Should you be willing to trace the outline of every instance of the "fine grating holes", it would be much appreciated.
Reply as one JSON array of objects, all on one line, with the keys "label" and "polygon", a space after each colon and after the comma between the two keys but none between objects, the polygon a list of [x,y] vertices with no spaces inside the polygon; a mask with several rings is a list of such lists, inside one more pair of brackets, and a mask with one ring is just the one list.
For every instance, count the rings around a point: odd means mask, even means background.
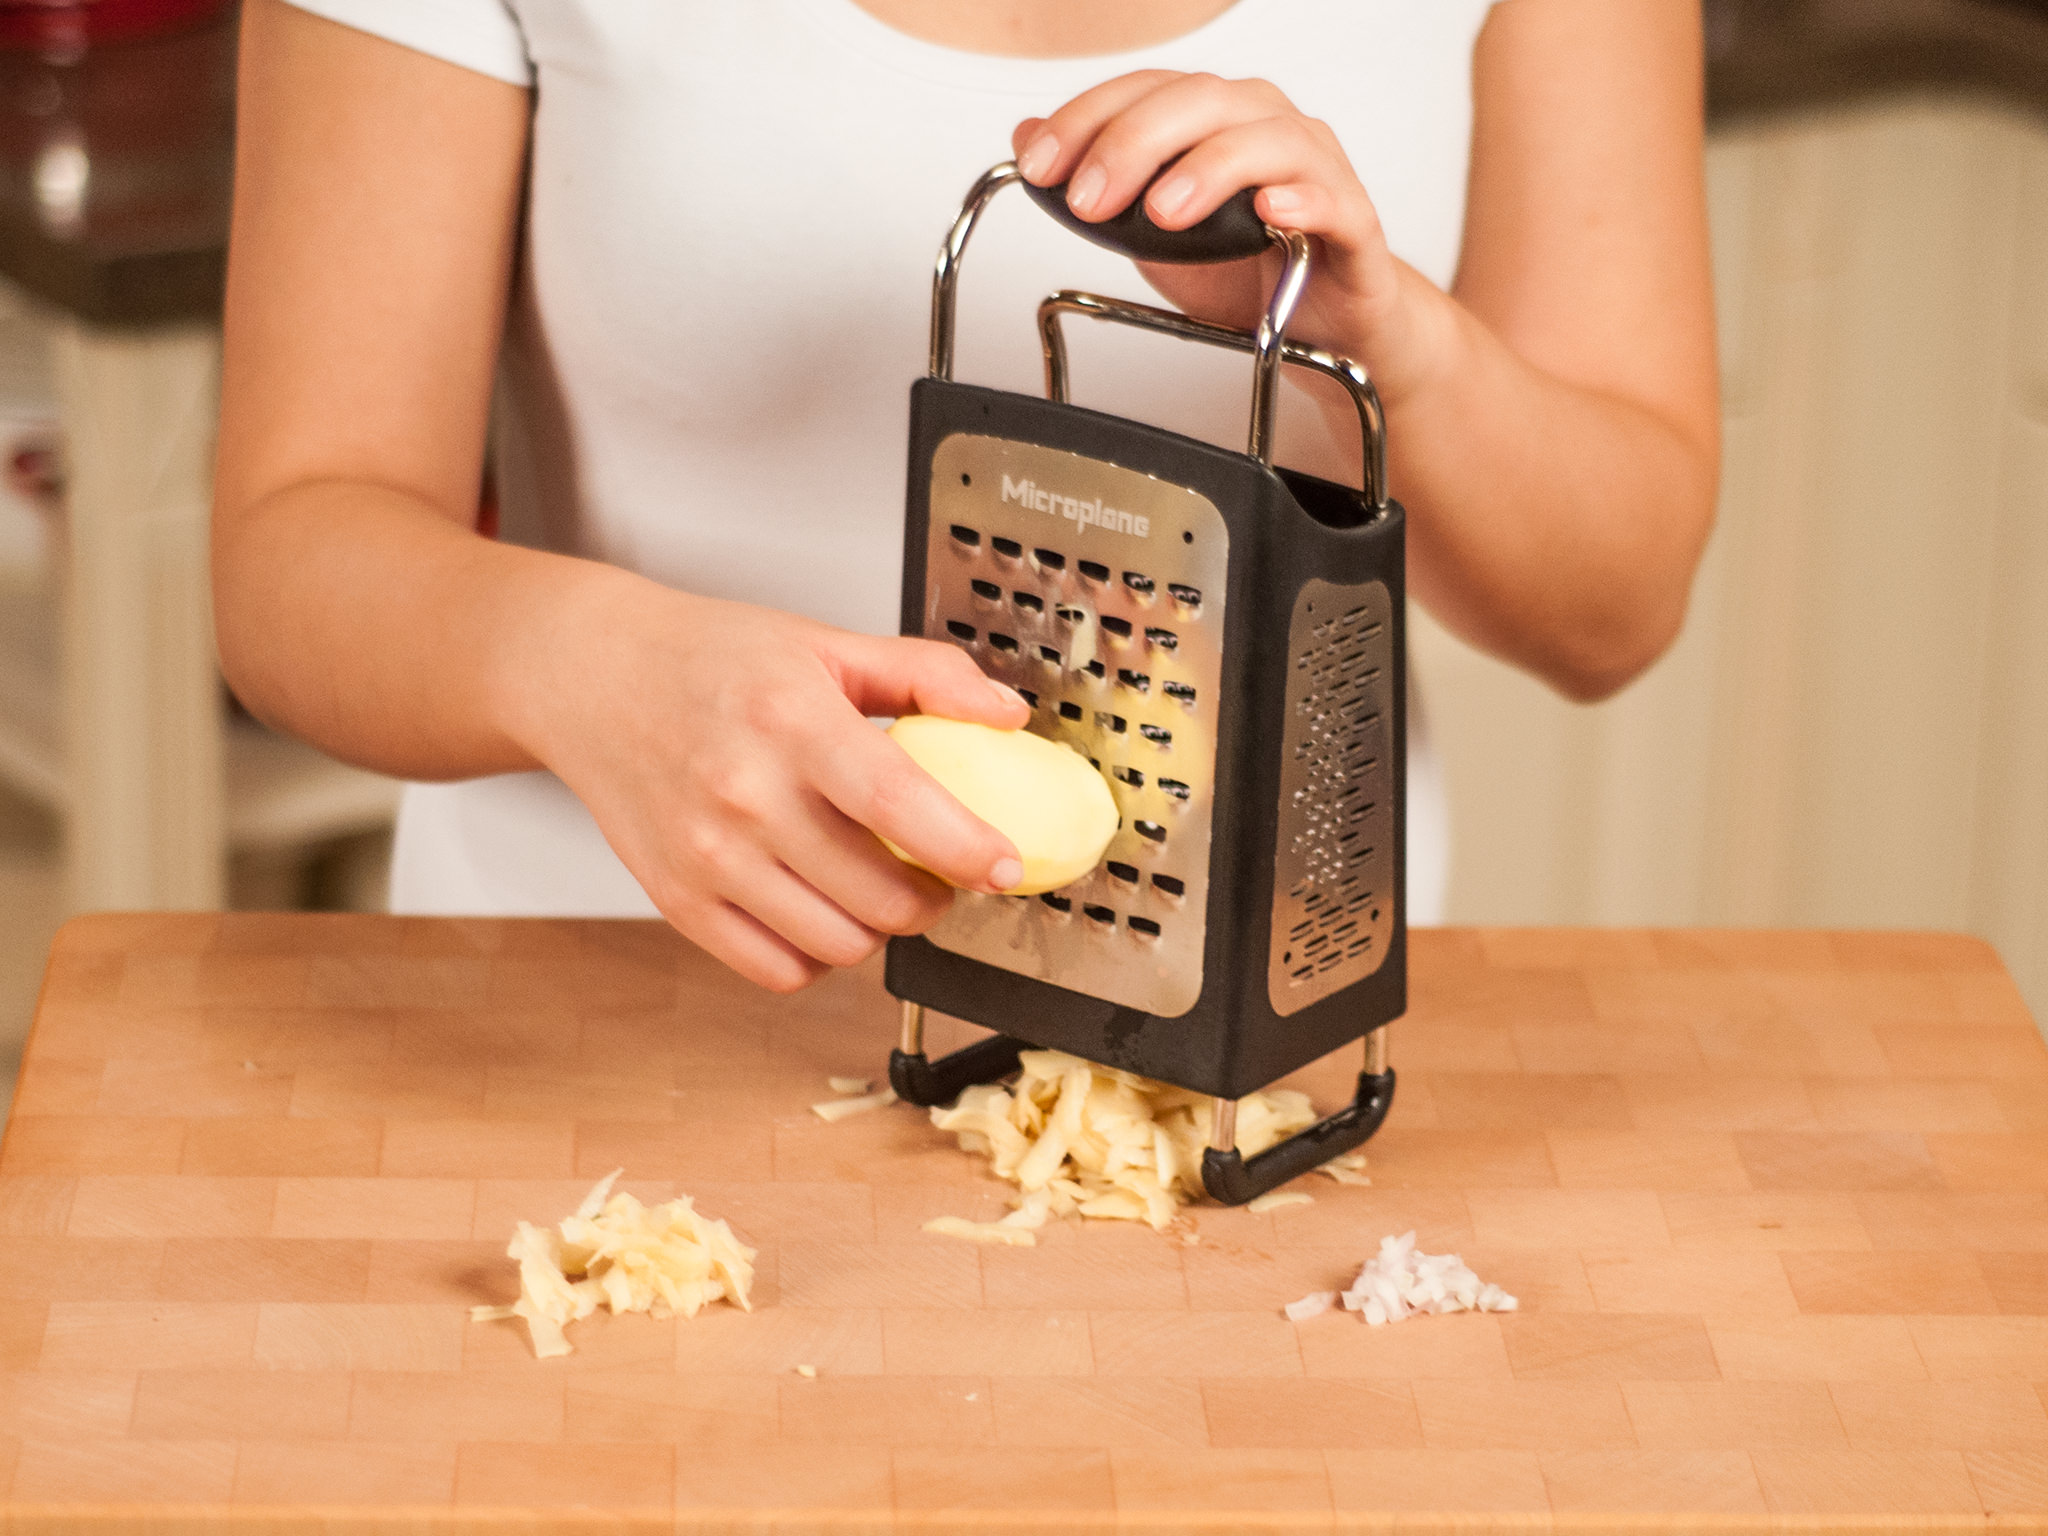
[{"label": "fine grating holes", "polygon": [[1159,790],[1176,800],[1185,801],[1189,799],[1191,791],[1189,784],[1172,778],[1161,778],[1157,781]]},{"label": "fine grating holes", "polygon": [[1178,899],[1185,895],[1185,883],[1181,878],[1162,874],[1153,874],[1151,878],[1151,885],[1165,895]]},{"label": "fine grating holes", "polygon": [[1135,885],[1140,879],[1139,871],[1132,865],[1118,861],[1108,861],[1104,867],[1113,879],[1129,884]]},{"label": "fine grating holes", "polygon": [[1170,682],[1163,683],[1162,690],[1166,696],[1185,706],[1191,707],[1195,704],[1197,695],[1196,690],[1193,686],[1182,682]]},{"label": "fine grating holes", "polygon": [[1133,633],[1133,626],[1129,621],[1105,614],[1098,621],[1102,630],[1121,641],[1128,641]]},{"label": "fine grating holes", "polygon": [[991,544],[997,554],[1009,559],[1021,558],[1023,548],[1020,542],[1006,537],[994,537]]},{"label": "fine grating holes", "polygon": [[1071,898],[1050,892],[1040,895],[1040,900],[1048,907],[1061,914],[1071,914],[1072,904]]},{"label": "fine grating holes", "polygon": [[1147,820],[1138,820],[1133,823],[1133,828],[1139,836],[1155,844],[1163,844],[1167,838],[1167,830],[1161,824]]},{"label": "fine grating holes", "polygon": [[971,548],[979,546],[981,537],[978,531],[965,525],[955,525],[950,526],[950,536],[956,543]]},{"label": "fine grating holes", "polygon": [[1078,567],[1083,577],[1096,583],[1106,583],[1110,576],[1109,568],[1102,563],[1090,560],[1081,560]]},{"label": "fine grating holes", "polygon": [[1124,717],[1105,711],[1097,711],[1094,716],[1094,724],[1099,729],[1121,734],[1127,732],[1128,724]]},{"label": "fine grating holes", "polygon": [[1176,632],[1162,627],[1152,626],[1145,630],[1146,639],[1153,645],[1168,651],[1177,650],[1178,636]]},{"label": "fine grating holes", "polygon": [[1143,693],[1149,691],[1150,683],[1150,674],[1119,668],[1117,675],[1119,683],[1137,692]]},{"label": "fine grating holes", "polygon": [[1043,599],[1036,594],[1019,591],[1011,593],[1013,602],[1019,610],[1033,614],[1043,613],[1044,605]]},{"label": "fine grating holes", "polygon": [[1041,645],[1038,649],[1039,658],[1053,666],[1058,667],[1062,661],[1062,654],[1058,648],[1048,645]]},{"label": "fine grating holes", "polygon": [[1113,771],[1115,777],[1120,781],[1134,788],[1142,788],[1146,781],[1145,775],[1142,771],[1126,766],[1118,766]]},{"label": "fine grating holes", "polygon": [[1077,722],[1083,719],[1084,712],[1080,706],[1070,701],[1062,701],[1057,708],[1061,717],[1067,720]]},{"label": "fine grating holes", "polygon": [[949,620],[946,624],[947,631],[952,638],[964,642],[973,642],[977,636],[977,631],[974,626],[955,620]]},{"label": "fine grating holes", "polygon": [[1168,590],[1176,602],[1189,609],[1198,609],[1203,601],[1200,589],[1182,583],[1171,583]]},{"label": "fine grating holes", "polygon": [[1053,571],[1064,570],[1067,558],[1061,553],[1046,548],[1036,548],[1033,552],[1034,561],[1041,569]]},{"label": "fine grating holes", "polygon": [[1089,675],[1099,681],[1106,677],[1106,667],[1104,663],[1098,660],[1088,662],[1084,669]]},{"label": "fine grating holes", "polygon": [[1145,738],[1156,746],[1163,748],[1171,747],[1172,741],[1172,731],[1154,724],[1145,723],[1140,725],[1140,732]]},{"label": "fine grating holes", "polygon": [[1035,710],[1039,702],[1039,697],[1036,692],[1027,688],[1016,688],[1015,690],[1020,697],[1024,699],[1029,707]]},{"label": "fine grating holes", "polygon": [[1001,601],[1002,589],[994,583],[979,579],[971,581],[971,589],[976,597],[991,603]]},{"label": "fine grating holes", "polygon": [[1133,914],[1126,919],[1128,927],[1133,931],[1143,936],[1156,939],[1161,935],[1161,926],[1157,921]]},{"label": "fine grating holes", "polygon": [[1122,581],[1127,588],[1137,594],[1148,597],[1154,595],[1155,585],[1151,577],[1135,572],[1127,571],[1122,574]]},{"label": "fine grating holes", "polygon": [[1085,610],[1075,606],[1063,605],[1056,608],[1055,613],[1060,622],[1070,625],[1081,623],[1087,616]]},{"label": "fine grating holes", "polygon": [[1087,917],[1099,924],[1107,926],[1114,926],[1118,914],[1110,907],[1094,904],[1086,904],[1083,909]]},{"label": "fine grating holes", "polygon": [[988,637],[990,644],[998,651],[1013,654],[1019,650],[1019,642],[1012,636],[996,632],[991,632]]}]

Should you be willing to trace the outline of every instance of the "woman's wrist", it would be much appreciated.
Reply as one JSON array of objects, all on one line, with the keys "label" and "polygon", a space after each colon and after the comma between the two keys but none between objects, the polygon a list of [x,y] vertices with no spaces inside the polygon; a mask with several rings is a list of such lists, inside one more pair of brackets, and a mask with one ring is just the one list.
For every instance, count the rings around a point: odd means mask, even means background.
[{"label": "woman's wrist", "polygon": [[606,697],[616,685],[619,645],[634,633],[637,613],[654,582],[603,562],[519,550],[526,571],[504,592],[500,622],[485,649],[483,691],[493,723],[533,764],[559,773],[577,741],[600,729]]}]

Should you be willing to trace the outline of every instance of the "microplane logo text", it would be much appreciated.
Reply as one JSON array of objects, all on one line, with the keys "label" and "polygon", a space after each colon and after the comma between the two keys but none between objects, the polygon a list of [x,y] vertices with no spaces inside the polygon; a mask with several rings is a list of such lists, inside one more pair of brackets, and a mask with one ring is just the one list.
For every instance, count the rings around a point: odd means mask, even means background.
[{"label": "microplane logo text", "polygon": [[1030,477],[1017,482],[1006,474],[1002,478],[1001,502],[1016,503],[1029,508],[1075,521],[1079,527],[1095,526],[1140,537],[1149,537],[1149,517],[1107,506],[1099,499],[1083,499],[1066,496],[1041,488]]}]

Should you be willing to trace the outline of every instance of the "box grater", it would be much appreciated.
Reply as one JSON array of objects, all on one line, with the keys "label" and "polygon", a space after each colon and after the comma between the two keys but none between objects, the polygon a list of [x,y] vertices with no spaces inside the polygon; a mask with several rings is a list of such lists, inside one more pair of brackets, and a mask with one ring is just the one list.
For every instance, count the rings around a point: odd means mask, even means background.
[{"label": "box grater", "polygon": [[[1192,231],[1162,232],[1135,205],[1104,225],[1074,219],[1061,188],[1033,188],[1006,162],[977,181],[943,243],[934,279],[929,375],[912,386],[902,632],[956,643],[1031,704],[1029,729],[1081,751],[1108,776],[1122,819],[1102,864],[1074,886],[1033,898],[959,893],[949,914],[923,936],[889,942],[886,985],[904,1006],[890,1080],[903,1099],[930,1106],[1016,1069],[1019,1049],[1048,1046],[1215,1097],[1217,1106],[1203,1177],[1213,1198],[1238,1204],[1366,1140],[1384,1119],[1394,1087],[1381,1028],[1405,1009],[1405,649],[1402,510],[1386,493],[1383,419],[1373,385],[1360,365],[1284,336],[1312,259],[1306,237],[1265,227],[1245,191]],[[1214,262],[1283,249],[1282,271],[1259,329],[1240,332],[1151,306],[1064,290],[1039,305],[1047,399],[963,384],[951,379],[956,291],[966,244],[990,199],[1014,181],[1076,232],[1137,259]],[[1063,318],[1073,314],[1253,354],[1249,447],[1244,454],[1068,403]],[[1362,491],[1272,465],[1276,379],[1283,362],[1336,379],[1355,403],[1365,444]],[[1248,1160],[1234,1145],[1236,1100],[1361,1036],[1367,1056],[1351,1106]],[[927,1006],[998,1032],[935,1063],[922,1051]]]}]

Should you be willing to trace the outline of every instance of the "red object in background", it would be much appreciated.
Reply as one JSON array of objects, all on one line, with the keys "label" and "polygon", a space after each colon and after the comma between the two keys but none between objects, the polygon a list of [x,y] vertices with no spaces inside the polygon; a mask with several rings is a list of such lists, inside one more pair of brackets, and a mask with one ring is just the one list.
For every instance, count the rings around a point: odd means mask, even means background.
[{"label": "red object in background", "polygon": [[166,34],[203,22],[225,11],[233,0],[0,0],[0,49],[23,50],[76,54],[91,46],[120,43]]}]

